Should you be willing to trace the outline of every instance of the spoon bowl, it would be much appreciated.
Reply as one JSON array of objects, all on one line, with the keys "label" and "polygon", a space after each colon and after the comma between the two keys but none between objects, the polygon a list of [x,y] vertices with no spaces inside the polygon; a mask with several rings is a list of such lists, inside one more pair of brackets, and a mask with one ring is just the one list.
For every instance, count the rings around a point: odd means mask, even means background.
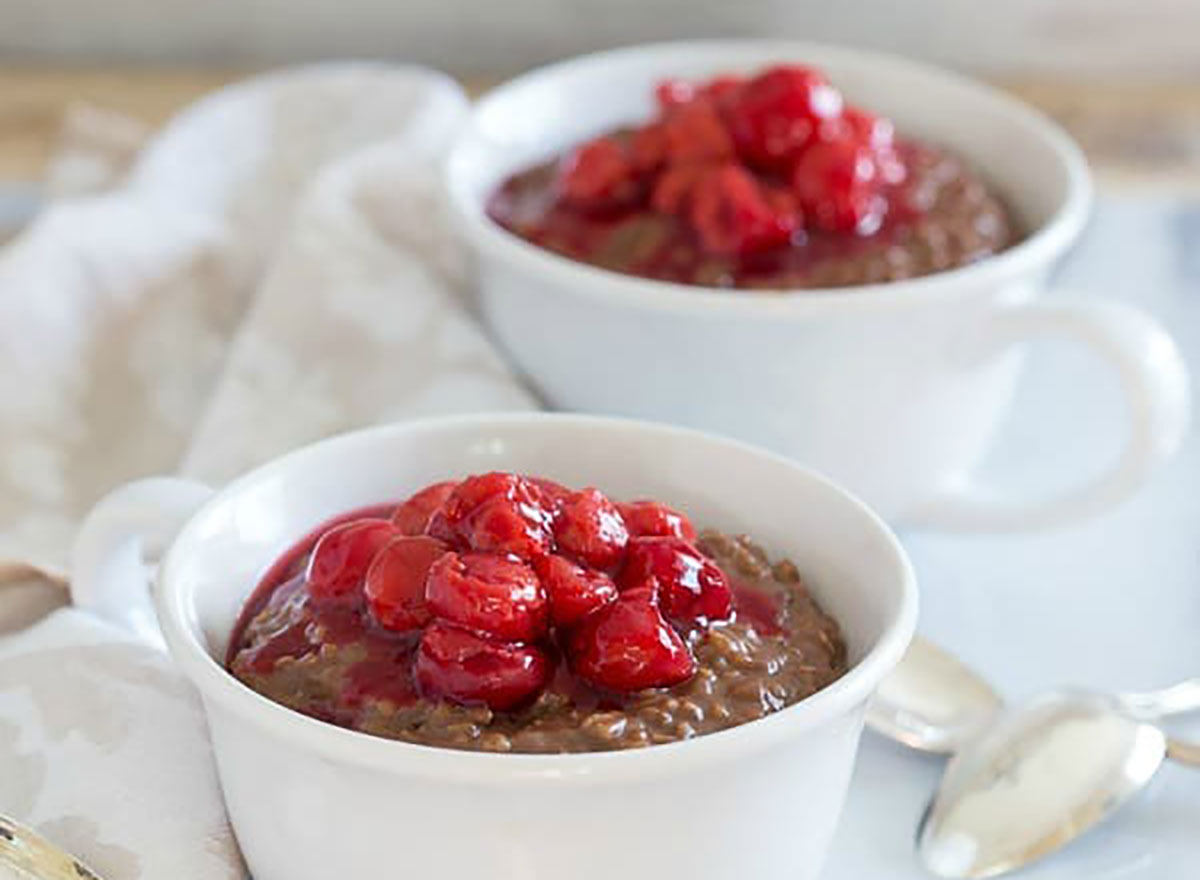
[{"label": "spoon bowl", "polygon": [[1166,757],[1200,767],[1200,747],[1170,740],[1152,721],[1200,709],[1200,678],[1159,690],[1141,693],[1099,694],[1067,690],[1048,693],[1006,714],[1000,697],[985,680],[946,651],[917,637],[895,670],[882,682],[866,716],[873,731],[919,751],[954,755],[918,829],[918,853],[933,874],[951,878],[981,878],[999,876],[1050,854],[1110,815],[1146,785]]},{"label": "spoon bowl", "polygon": [[875,732],[916,750],[939,754],[951,754],[981,734],[1001,712],[1002,700],[993,688],[980,676],[952,655],[925,639],[916,637],[900,663],[882,682],[868,709],[867,723]]},{"label": "spoon bowl", "polygon": [[[979,736],[1001,713],[1004,701],[985,679],[944,649],[919,636],[914,639],[898,666],[882,682],[868,709],[867,724],[877,733],[916,750],[936,754],[953,754]],[[1110,711],[1141,721],[1153,721],[1200,710],[1200,679],[1191,679],[1163,689],[1145,692],[1127,692],[1095,697],[1106,701]]]},{"label": "spoon bowl", "polygon": [[926,811],[918,831],[918,853],[931,873],[946,878],[984,878],[998,876],[1037,860],[1058,849],[1116,812],[1149,782],[1167,755],[1186,762],[1197,757],[1189,747],[1171,741],[1157,726],[1114,711],[1114,698],[1070,690],[1043,695],[1004,716],[950,761],[940,787]]}]

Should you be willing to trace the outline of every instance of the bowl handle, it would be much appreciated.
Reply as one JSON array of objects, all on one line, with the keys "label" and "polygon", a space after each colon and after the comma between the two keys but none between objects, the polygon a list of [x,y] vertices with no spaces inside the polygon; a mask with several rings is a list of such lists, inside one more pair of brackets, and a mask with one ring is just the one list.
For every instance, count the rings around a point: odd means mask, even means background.
[{"label": "bowl handle", "polygon": [[1007,349],[1038,338],[1058,338],[1088,347],[1116,370],[1129,415],[1129,432],[1124,448],[1112,467],[1087,483],[1051,498],[1009,501],[972,486],[951,487],[918,510],[908,521],[914,526],[959,531],[1018,531],[1054,527],[1083,519],[1110,508],[1134,493],[1154,470],[1180,447],[1188,428],[1190,407],[1188,369],[1172,338],[1160,324],[1138,308],[1114,303],[1049,303],[1034,302],[1002,307],[988,316],[979,336],[965,341],[968,359],[991,359]]},{"label": "bowl handle", "polygon": [[200,483],[185,479],[162,477],[135,481],[118,488],[98,502],[84,520],[72,548],[70,570],[70,592],[75,605],[125,629],[155,646],[162,647],[163,641],[151,595],[151,585],[157,564],[178,531],[196,510],[215,493],[212,489]]}]

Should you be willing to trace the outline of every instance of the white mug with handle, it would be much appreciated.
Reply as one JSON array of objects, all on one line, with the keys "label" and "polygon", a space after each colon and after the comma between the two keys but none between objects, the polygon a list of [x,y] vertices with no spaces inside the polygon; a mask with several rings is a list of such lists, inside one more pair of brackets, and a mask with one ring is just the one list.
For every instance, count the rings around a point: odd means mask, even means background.
[{"label": "white mug with handle", "polygon": [[[810,44],[757,39],[649,45],[584,57],[525,74],[482,99],[446,166],[450,203],[478,261],[482,310],[499,341],[551,404],[567,409],[658,418],[750,440],[791,456],[845,484],[893,522],[958,530],[1039,529],[1089,516],[1129,496],[1180,443],[1188,424],[1188,374],[1171,338],[1153,319],[1134,307],[1105,302],[1044,302],[1040,298],[1051,270],[1077,239],[1089,212],[1092,184],[1080,149],[1053,122],[1013,98],[949,72],[887,55]],[[1026,236],[1009,250],[961,268],[911,280],[828,290],[724,291],[642,279],[575,262],[525,242],[486,217],[486,199],[509,174],[559,153],[591,135],[642,119],[650,112],[655,82],[670,77],[701,79],[725,72],[754,71],[781,61],[815,64],[854,102],[895,119],[899,132],[945,146],[978,168],[1010,205]],[[1088,348],[1118,376],[1129,414],[1128,440],[1113,466],[1089,482],[1055,497],[1004,499],[974,488],[970,478],[994,439],[1016,387],[1026,341],[1058,340]]]},{"label": "white mug with handle", "polygon": [[[903,549],[886,525],[858,500],[790,460],[723,438],[650,423],[550,414],[499,414],[395,424],[333,438],[276,459],[217,492],[187,480],[147,479],[116,489],[87,517],[74,550],[71,584],[74,603],[165,648],[202,697],[229,817],[255,880],[316,880],[408,876],[446,880],[609,880],[650,880],[683,875],[696,880],[817,880],[851,777],[867,701],[907,648],[918,616],[915,577]],[[795,559],[822,605],[838,620],[846,637],[850,668],[837,682],[777,713],[718,733],[649,748],[570,754],[502,754],[432,747],[380,738],[316,720],[268,700],[225,671],[224,658],[241,608],[264,570],[297,539],[337,514],[402,497],[435,480],[498,469],[537,473],[576,485],[599,484],[620,497],[667,498],[705,525],[730,533],[753,533],[767,548]],[[697,807],[718,834],[697,833]],[[151,590],[147,571],[161,557]]]}]

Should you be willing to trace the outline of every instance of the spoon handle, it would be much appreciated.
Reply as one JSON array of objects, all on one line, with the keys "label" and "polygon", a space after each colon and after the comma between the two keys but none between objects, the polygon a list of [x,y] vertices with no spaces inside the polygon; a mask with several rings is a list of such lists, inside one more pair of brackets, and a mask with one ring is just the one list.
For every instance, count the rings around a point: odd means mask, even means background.
[{"label": "spoon handle", "polygon": [[1117,695],[1116,699],[1125,713],[1137,720],[1146,721],[1153,721],[1161,718],[1200,710],[1200,678],[1188,680],[1164,689],[1142,693],[1126,693]]},{"label": "spoon handle", "polygon": [[1200,744],[1188,743],[1173,739],[1168,737],[1167,744],[1167,757],[1185,765],[1200,768]]},{"label": "spoon handle", "polygon": [[0,878],[30,878],[34,880],[79,880],[85,878],[100,880],[99,876],[79,861],[30,829],[15,820],[0,814]]}]

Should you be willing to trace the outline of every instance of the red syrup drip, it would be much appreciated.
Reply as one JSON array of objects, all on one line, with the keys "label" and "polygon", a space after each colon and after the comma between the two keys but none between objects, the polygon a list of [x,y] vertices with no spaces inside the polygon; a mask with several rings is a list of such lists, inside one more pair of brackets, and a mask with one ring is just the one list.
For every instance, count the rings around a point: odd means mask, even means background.
[{"label": "red syrup drip", "polygon": [[779,636],[785,633],[780,621],[781,607],[778,599],[759,588],[748,585],[734,578],[730,578],[734,594],[734,605],[737,619],[744,623],[748,623],[762,636]]},{"label": "red syrup drip", "polygon": [[347,683],[342,695],[344,701],[349,707],[358,708],[366,699],[385,700],[397,706],[409,705],[417,701],[420,696],[413,682],[412,670],[417,642],[415,637],[395,639],[386,644],[377,637],[371,639],[368,648],[368,658],[352,667],[348,672]]},{"label": "red syrup drip", "polygon": [[[317,648],[309,636],[309,620],[303,619],[276,632],[265,642],[243,654],[244,660],[252,671],[262,674],[269,673],[280,659],[287,657],[299,658],[313,653]],[[295,576],[276,588],[267,598],[267,602],[275,602],[279,604],[305,603],[302,576]]]},{"label": "red syrup drip", "polygon": [[264,573],[246,601],[231,633],[224,664],[229,667],[242,645],[247,626],[266,606],[275,592],[287,582],[301,577],[307,565],[308,557],[320,537],[331,528],[342,523],[363,518],[389,518],[397,505],[391,504],[378,504],[341,514],[317,526],[283,553]]}]

